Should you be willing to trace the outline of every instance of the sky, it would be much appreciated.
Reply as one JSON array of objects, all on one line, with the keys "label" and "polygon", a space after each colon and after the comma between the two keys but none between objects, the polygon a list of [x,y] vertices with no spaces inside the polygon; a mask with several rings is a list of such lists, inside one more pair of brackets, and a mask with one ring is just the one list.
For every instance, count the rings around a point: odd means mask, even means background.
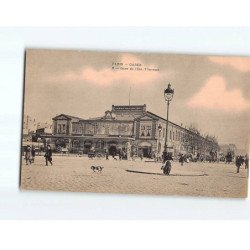
[{"label": "sky", "polygon": [[[85,118],[102,116],[106,110],[110,110],[112,105],[129,105],[129,91],[131,105],[147,104],[147,110],[166,118],[166,104],[163,93],[169,82],[175,91],[173,99],[170,104],[169,120],[187,127],[191,124],[195,125],[203,134],[209,134],[217,137],[220,144],[234,143],[240,149],[248,149],[250,129],[250,57],[231,57],[186,55],[155,53],[141,53],[119,52],[86,51],[47,50],[26,50],[24,113],[36,118],[40,121],[50,121],[55,116],[62,113]],[[125,70],[119,67],[131,69]]]}]

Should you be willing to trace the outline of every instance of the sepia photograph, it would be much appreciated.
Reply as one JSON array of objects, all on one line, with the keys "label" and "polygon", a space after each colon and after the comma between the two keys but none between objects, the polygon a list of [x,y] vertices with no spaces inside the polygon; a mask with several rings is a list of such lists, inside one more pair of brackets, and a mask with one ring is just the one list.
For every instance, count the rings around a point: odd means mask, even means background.
[{"label": "sepia photograph", "polygon": [[250,57],[211,55],[195,55],[152,53],[35,49],[26,49],[25,56],[22,131],[20,173],[20,190],[33,190],[154,195],[197,196],[233,198],[246,198],[248,194],[250,112]]}]

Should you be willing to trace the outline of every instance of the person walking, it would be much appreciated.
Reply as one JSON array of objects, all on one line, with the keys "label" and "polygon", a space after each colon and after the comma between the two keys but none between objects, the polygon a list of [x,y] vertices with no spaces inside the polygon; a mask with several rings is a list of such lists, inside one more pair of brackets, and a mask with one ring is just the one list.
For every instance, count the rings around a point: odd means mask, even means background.
[{"label": "person walking", "polygon": [[247,154],[245,157],[245,169],[248,169],[249,167],[249,159]]},{"label": "person walking", "polygon": [[48,162],[50,162],[51,166],[53,165],[52,160],[52,151],[50,145],[48,145],[46,150],[45,153],[44,158],[45,156],[46,166],[48,166]]},{"label": "person walking", "polygon": [[143,159],[143,153],[141,151],[140,156],[141,162]]},{"label": "person walking", "polygon": [[181,154],[179,161],[181,164],[181,166],[183,166],[185,159],[183,154]]},{"label": "person walking", "polygon": [[26,164],[27,166],[29,162],[31,166],[31,148],[28,144],[25,151],[25,156]]},{"label": "person walking", "polygon": [[239,156],[236,157],[236,162],[235,162],[237,169],[237,173],[239,173],[240,167],[242,163],[241,157]]},{"label": "person walking", "polygon": [[163,165],[161,169],[162,169],[164,174],[169,175],[171,170],[172,166],[170,161],[173,161],[173,158],[171,153],[163,152],[163,157],[162,155],[163,161]]},{"label": "person walking", "polygon": [[35,148],[36,147],[32,146],[31,152],[32,160],[33,164],[35,160]]},{"label": "person walking", "polygon": [[106,160],[109,160],[109,153],[110,152],[106,151]]},{"label": "person walking", "polygon": [[122,154],[120,149],[118,153],[119,157],[119,160],[122,160]]}]

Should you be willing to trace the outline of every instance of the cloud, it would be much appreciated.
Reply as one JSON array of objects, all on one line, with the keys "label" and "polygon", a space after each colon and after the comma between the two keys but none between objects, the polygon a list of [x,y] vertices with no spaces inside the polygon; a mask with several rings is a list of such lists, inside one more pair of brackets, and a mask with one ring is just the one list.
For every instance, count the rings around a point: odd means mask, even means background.
[{"label": "cloud", "polygon": [[244,98],[240,89],[234,88],[236,89],[228,90],[226,88],[226,83],[223,77],[214,75],[208,79],[198,93],[197,93],[187,102],[188,106],[196,108],[196,107],[200,108],[204,108],[212,110],[218,110],[228,112],[236,112],[243,111],[250,108],[250,101],[245,99]]},{"label": "cloud", "polygon": [[123,63],[122,67],[130,68],[131,67],[135,69],[135,67],[129,65],[132,64],[141,64],[142,71],[134,70],[120,70],[112,69],[113,66],[120,68],[122,65],[116,66],[111,64],[114,62],[106,62],[110,65],[108,67],[98,70],[92,67],[85,67],[79,71],[69,71],[59,75],[50,76],[49,79],[51,81],[61,81],[65,82],[70,81],[87,81],[95,84],[102,85],[106,86],[116,82],[124,81],[130,84],[145,84],[159,80],[163,77],[167,75],[167,72],[156,71],[150,70],[145,70],[145,68],[150,69],[158,69],[157,65],[152,65],[146,64],[139,59],[133,55],[129,54],[124,54],[119,61],[113,61],[116,63]]},{"label": "cloud", "polygon": [[250,57],[209,57],[209,60],[217,64],[222,65],[226,65],[238,70],[242,72],[246,72],[250,71]]}]

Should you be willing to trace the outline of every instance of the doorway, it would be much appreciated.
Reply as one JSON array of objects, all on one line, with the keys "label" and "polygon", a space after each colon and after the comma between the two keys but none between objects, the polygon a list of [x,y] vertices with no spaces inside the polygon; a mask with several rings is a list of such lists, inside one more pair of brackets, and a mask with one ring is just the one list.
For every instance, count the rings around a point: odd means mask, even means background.
[{"label": "doorway", "polygon": [[152,153],[151,147],[143,146],[145,147],[139,147],[139,152],[141,152],[142,156],[147,158],[151,158],[151,151]]},{"label": "doorway", "polygon": [[115,145],[111,145],[109,148],[109,155],[115,156],[116,154],[117,156],[117,147]]},{"label": "doorway", "polygon": [[88,141],[88,140],[84,142],[84,148],[83,152],[84,154],[88,154],[91,150],[92,146],[92,141]]}]

